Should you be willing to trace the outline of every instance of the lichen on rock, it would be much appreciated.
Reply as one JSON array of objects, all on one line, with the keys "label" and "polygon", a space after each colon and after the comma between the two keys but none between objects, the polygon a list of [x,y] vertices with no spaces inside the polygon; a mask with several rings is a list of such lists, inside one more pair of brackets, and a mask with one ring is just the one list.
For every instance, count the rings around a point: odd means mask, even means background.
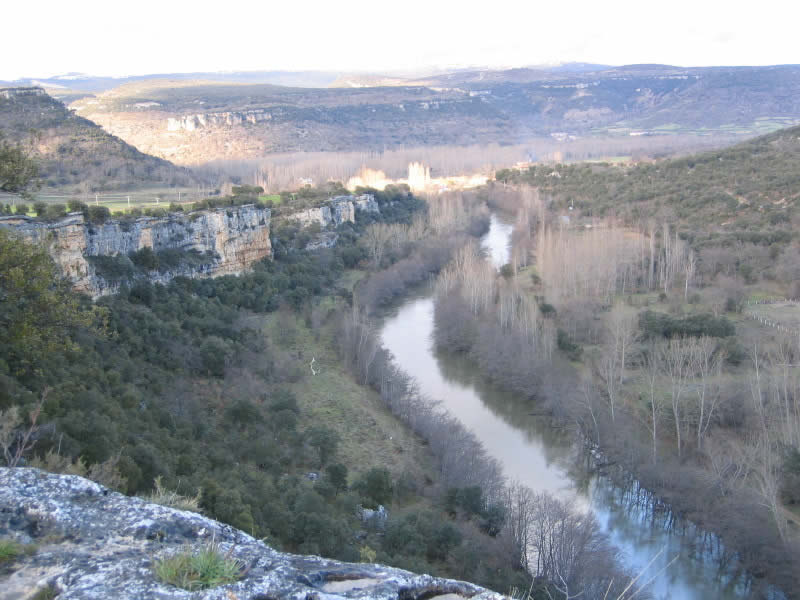
[{"label": "lichen on rock", "polygon": [[[416,600],[436,598],[471,598],[475,600],[502,600],[502,596],[469,583],[442,579],[375,564],[344,563],[318,557],[281,553],[241,531],[198,514],[149,503],[139,498],[125,496],[78,476],[52,474],[29,468],[0,468],[0,536],[38,545],[37,552],[18,561],[10,575],[0,577],[2,597],[9,600],[27,600],[40,588],[48,585],[58,590],[58,600],[145,600],[149,599],[258,600],[278,599],[311,600],[371,599],[380,600]],[[159,582],[154,575],[154,564],[159,559],[192,547],[200,547],[212,541],[249,568],[239,581],[214,588],[190,592]]]}]

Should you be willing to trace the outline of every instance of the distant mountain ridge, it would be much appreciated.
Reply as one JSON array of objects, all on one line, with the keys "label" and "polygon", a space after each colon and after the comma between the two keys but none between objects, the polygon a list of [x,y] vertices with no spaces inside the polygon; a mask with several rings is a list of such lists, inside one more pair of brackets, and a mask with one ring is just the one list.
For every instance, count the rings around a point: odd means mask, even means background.
[{"label": "distant mountain ridge", "polygon": [[301,151],[347,151],[430,145],[515,144],[542,137],[564,139],[570,137],[686,134],[707,136],[717,134],[751,136],[800,123],[800,66],[683,68],[667,65],[630,65],[597,70],[592,65],[545,69],[463,70],[415,79],[375,75],[363,79],[345,74],[325,89],[181,79],[132,82],[70,104],[81,114],[143,151],[183,164],[197,164],[219,159],[257,158],[270,153]]},{"label": "distant mountain ridge", "polygon": [[62,89],[67,93],[86,92],[97,93],[129,83],[153,79],[194,80],[212,80],[233,83],[267,83],[278,85],[305,87],[325,87],[336,79],[338,73],[322,71],[233,71],[225,72],[163,73],[119,77],[97,76],[81,73],[69,73],[57,76],[24,78],[12,81],[0,82],[0,86],[15,87],[37,85],[55,90]]},{"label": "distant mountain ridge", "polygon": [[[74,94],[82,92],[99,93],[129,83],[154,79],[189,80],[211,80],[221,82],[238,83],[269,84],[296,87],[326,87],[333,84],[340,78],[349,78],[354,79],[365,78],[399,81],[412,79],[412,75],[394,72],[369,74],[343,71],[303,70],[296,71],[274,70],[235,70],[230,71],[174,73],[157,73],[114,77],[108,76],[99,76],[77,72],[72,72],[46,77],[26,77],[11,81],[0,81],[0,86],[13,87],[40,86],[51,89],[51,94],[58,96],[58,90],[63,89],[65,94]],[[531,68],[554,72],[581,72],[603,70],[611,67],[607,65],[570,62]],[[473,67],[452,70],[432,69],[424,69],[427,73],[490,70]]]}]

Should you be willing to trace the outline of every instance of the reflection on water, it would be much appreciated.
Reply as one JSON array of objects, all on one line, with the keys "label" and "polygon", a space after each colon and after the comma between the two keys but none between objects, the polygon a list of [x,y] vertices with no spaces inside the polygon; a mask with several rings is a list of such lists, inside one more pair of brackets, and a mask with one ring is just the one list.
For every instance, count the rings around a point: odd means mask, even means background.
[{"label": "reflection on water", "polygon": [[483,237],[481,241],[481,247],[485,250],[492,265],[498,268],[509,262],[510,253],[511,235],[513,227],[510,223],[498,217],[496,213],[492,213],[490,217],[490,229]]},{"label": "reflection on water", "polygon": [[604,531],[608,534],[613,544],[624,553],[627,565],[636,572],[642,570],[652,558],[661,551],[660,569],[649,569],[654,574],[675,557],[679,557],[652,585],[653,597],[657,599],[682,598],[745,598],[748,594],[744,577],[734,577],[718,567],[720,554],[725,550],[716,537],[709,534],[703,535],[692,527],[690,523],[683,522],[684,527],[672,527],[671,514],[667,511],[654,511],[651,504],[639,502],[635,488],[625,489],[615,485],[606,477],[593,477],[590,489],[591,506]]},{"label": "reflection on water", "polygon": [[[531,415],[535,407],[521,398],[497,389],[478,374],[474,364],[464,357],[433,351],[434,306],[431,292],[427,291],[407,300],[385,320],[382,332],[383,344],[395,357],[399,366],[416,379],[422,392],[437,400],[479,438],[489,454],[500,461],[508,478],[518,480],[536,491],[547,491],[559,495],[575,495],[582,504],[591,507],[603,529],[622,553],[623,562],[634,572],[642,570],[654,556],[663,551],[640,581],[654,577],[653,586],[654,597],[678,600],[732,599],[747,597],[745,589],[719,576],[715,560],[703,560],[707,555],[697,549],[698,536],[693,532],[672,532],[649,510],[632,500],[630,494],[603,478],[592,475],[583,463],[585,459],[565,434],[553,428],[547,419]],[[508,261],[511,226],[493,215],[490,229],[482,243],[494,265],[501,266]],[[668,566],[677,554],[678,559]]]},{"label": "reflection on water", "polygon": [[[392,352],[401,368],[416,379],[422,392],[426,395],[440,401],[449,412],[459,418],[466,428],[476,433],[490,454],[501,462],[506,475],[536,489],[558,493],[570,486],[564,467],[549,459],[552,448],[547,448],[542,437],[529,429],[530,419],[520,415],[516,426],[501,418],[481,397],[495,394],[483,394],[469,382],[449,377],[440,369],[432,350],[433,312],[433,298],[429,295],[408,300],[392,318],[386,320],[382,333],[383,345]],[[509,404],[511,399],[495,389],[499,399],[498,404]]]}]

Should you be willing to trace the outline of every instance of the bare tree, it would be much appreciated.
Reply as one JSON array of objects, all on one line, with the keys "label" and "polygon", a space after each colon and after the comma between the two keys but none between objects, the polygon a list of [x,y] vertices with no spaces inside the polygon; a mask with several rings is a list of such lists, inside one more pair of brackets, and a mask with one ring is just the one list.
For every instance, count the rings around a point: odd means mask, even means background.
[{"label": "bare tree", "polygon": [[684,301],[687,301],[688,297],[688,291],[690,283],[694,276],[696,268],[696,258],[695,253],[688,249],[684,264],[684,274],[685,278],[684,287]]},{"label": "bare tree", "polygon": [[7,466],[12,468],[17,467],[27,453],[32,450],[36,442],[35,435],[39,429],[37,422],[45,403],[50,388],[45,388],[40,397],[28,415],[29,423],[26,427],[19,413],[19,408],[16,404],[4,411],[0,411],[0,445]]},{"label": "bare tree", "polygon": [[506,487],[503,502],[506,513],[506,525],[504,531],[512,557],[512,564],[529,572],[530,569],[528,553],[532,542],[531,537],[531,525],[534,519],[535,499],[533,492],[528,488],[518,482],[513,482]]},{"label": "bare tree", "polygon": [[697,421],[696,426],[697,448],[702,449],[703,439],[712,421],[716,409],[723,398],[718,385],[713,384],[712,377],[719,375],[724,358],[724,351],[716,349],[716,342],[708,336],[703,336],[691,343],[692,361],[692,372],[696,375],[697,381],[695,386],[697,406]]},{"label": "bare tree", "polygon": [[603,383],[603,390],[607,399],[612,422],[615,422],[615,414],[618,397],[620,393],[620,382],[619,373],[620,369],[619,356],[616,352],[604,349],[598,362],[595,366],[595,375]]},{"label": "bare tree", "polygon": [[613,351],[619,358],[619,380],[620,384],[624,381],[625,369],[630,347],[634,341],[636,330],[636,314],[620,303],[616,303],[612,308],[609,314],[608,323],[608,332]]},{"label": "bare tree", "polygon": [[373,264],[373,268],[378,269],[380,266],[388,243],[392,236],[392,231],[389,226],[381,223],[377,223],[368,226],[361,239]]},{"label": "bare tree", "polygon": [[650,425],[650,431],[652,444],[653,464],[657,463],[658,427],[662,411],[662,397],[658,392],[657,385],[661,372],[662,367],[660,358],[664,352],[654,344],[651,344],[644,358],[645,364],[645,374],[648,393]]},{"label": "bare tree", "polygon": [[691,343],[684,339],[672,339],[667,343],[660,346],[660,355],[659,360],[670,383],[670,397],[672,413],[675,427],[678,456],[681,457],[682,447],[682,438],[681,434],[685,395],[691,375],[692,358]]}]

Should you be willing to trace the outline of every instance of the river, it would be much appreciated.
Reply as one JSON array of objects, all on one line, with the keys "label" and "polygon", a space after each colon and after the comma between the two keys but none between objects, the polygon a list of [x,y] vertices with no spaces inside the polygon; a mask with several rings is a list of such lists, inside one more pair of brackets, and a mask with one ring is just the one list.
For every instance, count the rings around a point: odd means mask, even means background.
[{"label": "river", "polygon": [[[559,496],[574,495],[579,503],[593,511],[602,528],[620,551],[624,565],[635,573],[641,572],[654,557],[658,556],[640,581],[654,578],[651,589],[654,598],[676,600],[740,599],[749,596],[743,585],[719,575],[715,562],[695,550],[696,536],[671,531],[650,519],[651,515],[625,501],[625,492],[609,481],[588,471],[571,437],[555,429],[548,418],[532,416],[522,409],[524,403],[487,382],[468,358],[435,350],[433,341],[434,309],[432,289],[427,289],[407,299],[385,318],[381,334],[383,344],[394,356],[399,366],[417,381],[423,394],[442,402],[443,406],[479,438],[489,453],[500,462],[507,477],[521,482],[536,491],[548,491]],[[497,268],[508,262],[511,231],[510,223],[493,214],[489,231],[481,240],[488,258]]]}]

